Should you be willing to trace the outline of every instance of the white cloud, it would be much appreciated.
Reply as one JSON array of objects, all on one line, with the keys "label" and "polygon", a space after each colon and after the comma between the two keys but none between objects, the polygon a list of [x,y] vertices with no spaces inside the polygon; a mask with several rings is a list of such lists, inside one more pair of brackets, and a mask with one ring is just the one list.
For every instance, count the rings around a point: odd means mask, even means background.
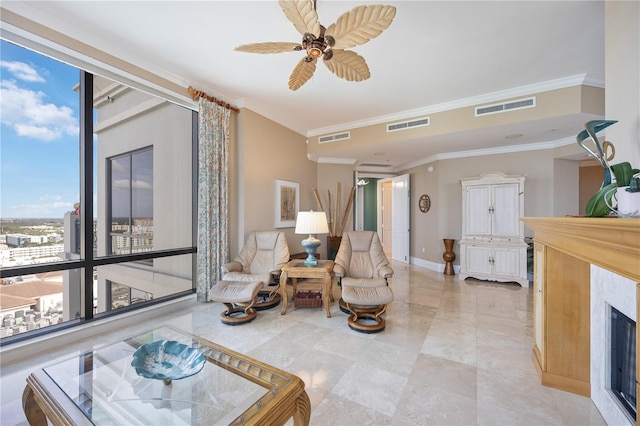
[{"label": "white cloud", "polygon": [[39,75],[37,70],[36,70],[31,66],[23,62],[11,61],[0,61],[0,68],[4,68],[12,74],[13,74],[15,78],[28,82],[37,82],[41,83],[45,82],[44,78]]},{"label": "white cloud", "polygon": [[53,200],[57,201],[62,199],[62,196],[58,195],[54,195],[46,194],[44,195],[39,197],[40,202],[41,201],[48,200]]},{"label": "white cloud", "polygon": [[123,163],[122,163],[118,161],[111,161],[112,174],[113,173],[120,172],[124,173],[126,171],[128,175],[128,168],[125,168]]},{"label": "white cloud", "polygon": [[66,106],[58,106],[45,101],[46,96],[44,92],[31,90],[18,87],[14,81],[3,80],[0,84],[0,108],[2,112],[2,123],[13,128],[18,135],[45,141],[50,141],[60,138],[63,134],[72,135],[78,135],[79,130],[77,120],[72,109]]},{"label": "white cloud", "polygon": [[41,204],[29,203],[19,204],[4,206],[2,212],[4,217],[14,217],[37,218],[60,218],[64,216],[65,212],[73,211],[73,203],[69,202],[55,202],[51,203],[39,203]]},{"label": "white cloud", "polygon": [[[132,180],[132,188],[137,189],[152,190],[153,188],[151,183],[147,181],[139,180]],[[120,179],[113,181],[112,188],[120,188],[129,189],[129,179]]]},{"label": "white cloud", "polygon": [[132,183],[132,187],[136,189],[152,190],[153,188],[151,183],[147,181],[139,180],[134,180]]}]

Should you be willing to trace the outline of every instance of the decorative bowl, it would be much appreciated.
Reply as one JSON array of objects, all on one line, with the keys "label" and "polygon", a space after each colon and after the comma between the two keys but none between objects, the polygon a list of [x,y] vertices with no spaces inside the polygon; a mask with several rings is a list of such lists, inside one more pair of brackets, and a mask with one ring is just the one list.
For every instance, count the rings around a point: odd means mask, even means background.
[{"label": "decorative bowl", "polygon": [[133,355],[131,365],[135,368],[137,375],[147,378],[162,380],[167,384],[174,380],[182,379],[193,375],[199,372],[203,367],[206,360],[203,353],[196,349],[180,343],[176,341],[160,340],[140,346]]}]

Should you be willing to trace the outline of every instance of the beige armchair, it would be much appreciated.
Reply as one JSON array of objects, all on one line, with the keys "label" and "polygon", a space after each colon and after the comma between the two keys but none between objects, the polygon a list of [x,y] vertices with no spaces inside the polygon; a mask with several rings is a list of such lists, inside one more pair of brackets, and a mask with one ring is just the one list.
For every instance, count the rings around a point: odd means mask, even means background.
[{"label": "beige armchair", "polygon": [[245,243],[239,254],[234,260],[222,266],[222,280],[237,282],[262,282],[263,286],[258,295],[258,299],[254,306],[256,310],[268,309],[277,306],[281,301],[281,296],[278,292],[278,287],[275,282],[274,276],[279,276],[281,269],[289,260],[289,250],[284,232],[276,231],[254,231],[247,236]]},{"label": "beige armchair", "polygon": [[281,297],[277,290],[277,286],[270,288],[275,283],[273,278],[287,262],[289,258],[289,252],[284,233],[275,231],[260,231],[249,233],[244,246],[235,260],[226,264],[221,267],[222,279],[209,290],[209,299],[223,303],[228,308],[220,314],[222,322],[229,325],[236,325],[249,323],[256,318],[258,310],[274,307],[280,303]]},{"label": "beige armchair", "polygon": [[386,310],[386,306],[393,301],[393,294],[388,284],[388,278],[393,277],[393,269],[390,267],[377,234],[372,231],[350,231],[343,234],[341,243],[335,261],[333,272],[339,279],[342,290],[342,298],[340,302],[340,309],[350,314],[348,321],[349,326],[354,330],[367,333],[373,333],[381,331],[385,328],[385,321],[381,316]]}]

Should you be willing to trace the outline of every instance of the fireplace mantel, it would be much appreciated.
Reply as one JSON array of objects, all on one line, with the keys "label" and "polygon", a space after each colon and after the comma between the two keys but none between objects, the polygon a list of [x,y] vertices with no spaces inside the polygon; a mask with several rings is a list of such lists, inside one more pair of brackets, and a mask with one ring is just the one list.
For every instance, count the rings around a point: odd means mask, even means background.
[{"label": "fireplace mantel", "polygon": [[[595,265],[627,278],[636,283],[640,283],[640,219],[567,217],[557,218],[527,217],[521,219],[534,233],[534,332],[533,359],[542,384],[586,396],[591,396],[590,357],[590,317],[591,265]],[[640,359],[636,366],[640,367]]]},{"label": "fireplace mantel", "polygon": [[526,217],[522,219],[526,226],[534,231],[534,240],[561,251],[587,262],[612,271],[640,283],[640,219],[612,218],[560,217],[556,218],[540,217]]}]

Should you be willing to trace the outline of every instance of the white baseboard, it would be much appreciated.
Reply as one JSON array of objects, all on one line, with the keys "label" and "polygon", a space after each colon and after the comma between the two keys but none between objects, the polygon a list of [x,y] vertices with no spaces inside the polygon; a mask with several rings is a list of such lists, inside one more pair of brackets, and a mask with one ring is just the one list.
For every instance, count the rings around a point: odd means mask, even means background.
[{"label": "white baseboard", "polygon": [[[438,263],[421,259],[422,258],[410,257],[411,264],[438,272],[442,273],[444,271],[445,265],[444,263]],[[454,270],[455,274],[458,274],[460,269],[459,265],[454,265]]]}]

